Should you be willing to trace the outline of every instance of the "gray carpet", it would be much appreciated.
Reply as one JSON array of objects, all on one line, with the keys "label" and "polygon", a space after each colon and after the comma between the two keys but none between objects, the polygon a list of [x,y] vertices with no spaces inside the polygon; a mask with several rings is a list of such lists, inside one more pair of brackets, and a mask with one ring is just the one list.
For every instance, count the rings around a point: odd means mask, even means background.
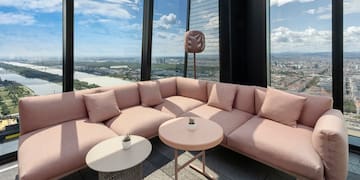
[{"label": "gray carpet", "polygon": [[[294,177],[258,162],[232,151],[222,147],[217,147],[206,152],[206,156],[207,172],[220,180],[286,180],[295,179]],[[151,141],[153,148],[150,155],[143,164],[144,174],[146,180],[169,180],[174,179],[174,160],[173,162],[174,153],[173,149],[165,145],[157,138],[153,138]],[[356,154],[350,153],[349,160],[349,167],[348,180],[360,180],[360,155]],[[0,166],[0,178],[2,180],[12,180],[17,179],[17,162],[13,162],[11,163]],[[66,180],[97,180],[97,174],[98,173],[88,168],[86,168],[61,179]],[[206,179],[188,166],[179,173],[180,180],[198,180]],[[179,161],[180,164],[192,157],[195,153],[182,152]],[[198,159],[194,164],[200,167],[201,163]],[[1,170],[8,169],[5,171],[1,171]],[[9,167],[14,167],[9,169],[8,170]]]}]

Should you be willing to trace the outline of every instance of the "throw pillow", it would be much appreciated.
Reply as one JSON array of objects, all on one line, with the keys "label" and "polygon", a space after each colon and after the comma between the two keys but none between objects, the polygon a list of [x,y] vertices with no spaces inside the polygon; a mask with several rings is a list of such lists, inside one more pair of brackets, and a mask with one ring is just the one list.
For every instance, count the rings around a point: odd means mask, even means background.
[{"label": "throw pillow", "polygon": [[270,119],[289,126],[296,127],[297,121],[298,120],[305,102],[306,98],[304,97],[292,94],[282,91],[274,89],[269,87],[266,92],[265,99],[261,107],[259,114],[262,117]]},{"label": "throw pillow", "polygon": [[82,96],[84,96],[85,104],[87,109],[90,122],[101,122],[109,119],[120,114],[120,110],[117,104],[115,95],[114,90],[110,90],[108,91],[92,94],[86,94]]},{"label": "throw pillow", "polygon": [[163,101],[160,90],[159,84],[153,81],[148,81],[144,82],[139,82],[139,88],[141,100],[142,105],[145,106],[154,106],[162,103]]},{"label": "throw pillow", "polygon": [[234,85],[222,83],[214,83],[212,86],[210,94],[208,101],[208,105],[216,107],[222,109],[226,111],[231,111],[235,96],[237,91],[237,87]]}]

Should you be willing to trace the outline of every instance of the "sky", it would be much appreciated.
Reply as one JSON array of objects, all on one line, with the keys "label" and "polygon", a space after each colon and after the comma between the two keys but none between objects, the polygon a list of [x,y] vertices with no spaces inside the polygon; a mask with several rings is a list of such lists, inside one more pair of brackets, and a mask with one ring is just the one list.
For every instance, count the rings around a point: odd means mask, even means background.
[{"label": "sky", "polygon": [[[141,51],[142,30],[143,8],[143,0],[74,0],[75,16],[74,29],[74,51],[75,57],[97,57],[112,56],[127,57],[141,57]],[[62,0],[0,0],[0,57],[39,57],[46,56],[61,57],[62,53]],[[183,56],[184,52],[183,43],[186,24],[186,0],[155,0],[154,8],[153,35],[153,56]],[[204,26],[212,27],[213,17],[204,17]],[[204,2],[204,0],[192,0],[199,3]]]},{"label": "sky", "polygon": [[[331,4],[331,0],[270,0],[271,9],[270,10],[271,46],[271,52],[331,52]],[[360,52],[360,0],[344,0],[344,51],[349,52]]]},{"label": "sky", "polygon": [[[105,56],[136,57],[141,57],[141,49],[143,9],[143,0],[75,0],[75,57],[101,57]],[[62,51],[62,0],[0,0],[0,57],[33,57],[50,56],[61,57]],[[271,52],[331,52],[331,0],[270,0],[270,6]],[[153,56],[183,56],[183,39],[186,21],[186,0],[155,0],[154,8],[153,45]],[[348,52],[360,52],[360,0],[344,0],[344,50]],[[204,3],[217,4],[217,0],[193,0],[193,4],[198,4],[195,12],[204,11],[193,17],[202,19],[202,24],[197,24],[196,29],[205,31],[208,46],[205,50],[207,54],[218,54],[218,43],[216,35],[218,31],[218,12],[209,12]]]}]

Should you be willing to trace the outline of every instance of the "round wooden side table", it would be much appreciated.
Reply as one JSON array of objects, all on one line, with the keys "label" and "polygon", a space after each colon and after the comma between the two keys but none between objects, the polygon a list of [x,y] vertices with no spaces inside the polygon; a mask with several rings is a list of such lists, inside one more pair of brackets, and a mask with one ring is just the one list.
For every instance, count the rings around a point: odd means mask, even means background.
[{"label": "round wooden side table", "polygon": [[[192,117],[195,121],[196,125],[196,129],[192,130],[188,128],[189,117],[181,117],[164,122],[159,128],[159,138],[167,145],[175,149],[174,158],[175,156],[175,180],[179,179],[178,178],[178,172],[190,164],[190,167],[202,174],[209,179],[213,179],[210,175],[205,172],[205,150],[212,148],[218,145],[222,142],[223,138],[223,131],[222,127],[213,121],[200,118]],[[189,160],[178,168],[178,150],[193,151],[202,151]],[[202,158],[202,169],[192,165],[190,163],[195,160],[201,156]]]},{"label": "round wooden side table", "polygon": [[127,180],[143,179],[142,162],[150,155],[152,148],[150,141],[143,137],[131,135],[131,141],[132,143],[130,149],[123,149],[122,141],[125,136],[120,136],[109,139],[101,142],[96,145],[87,153],[86,158],[86,164],[92,169],[99,172],[99,180],[118,179]]}]

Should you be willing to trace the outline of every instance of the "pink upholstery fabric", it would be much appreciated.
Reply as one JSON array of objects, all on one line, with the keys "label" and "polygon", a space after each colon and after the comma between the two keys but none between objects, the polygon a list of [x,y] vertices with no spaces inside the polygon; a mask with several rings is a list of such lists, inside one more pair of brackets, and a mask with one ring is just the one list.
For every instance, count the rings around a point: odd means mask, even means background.
[{"label": "pink upholstery fabric", "polygon": [[87,117],[87,113],[85,105],[83,99],[83,94],[95,93],[99,89],[90,89],[92,90],[87,90],[71,92],[42,96],[27,97],[20,99],[19,104],[19,112],[21,121],[20,126],[20,133],[24,134],[34,130],[58,124],[67,121],[75,119],[83,118]]},{"label": "pink upholstery fabric", "polygon": [[266,88],[260,87],[256,87],[254,92],[255,100],[255,114],[258,114],[260,111],[262,105],[264,101],[266,93]]},{"label": "pink upholstery fabric", "polygon": [[346,179],[347,175],[348,155],[348,137],[344,118],[341,112],[333,109],[328,111],[320,117],[315,126],[314,131],[312,135],[312,139],[313,145],[315,149],[321,157],[325,168],[325,177],[327,180],[331,180]]},{"label": "pink upholstery fabric", "polygon": [[216,83],[212,85],[211,92],[208,99],[208,105],[216,107],[227,111],[231,111],[234,103],[234,99],[237,91],[237,87],[236,86],[232,84],[222,83]]},{"label": "pink upholstery fabric", "polygon": [[269,87],[267,90],[266,94],[265,99],[259,113],[260,116],[276,121],[289,126],[296,127],[296,122],[298,119],[300,115],[304,105],[306,98],[301,96],[299,96],[275,89]]},{"label": "pink upholstery fabric", "polygon": [[205,102],[207,102],[207,88],[206,84],[207,82],[203,80],[197,80],[188,78],[178,77],[177,78],[177,95],[192,98]]},{"label": "pink upholstery fabric", "polygon": [[304,105],[303,110],[298,121],[298,123],[300,123],[306,125],[310,127],[314,127],[316,122],[320,117],[323,114],[327,111],[332,108],[333,101],[331,97],[323,96],[301,95],[307,98]]},{"label": "pink upholstery fabric", "polygon": [[228,145],[234,149],[254,157],[259,160],[274,166],[310,179],[315,179],[319,180],[324,178],[324,168],[319,155],[313,148],[311,138],[313,129],[299,124],[297,128],[291,128],[291,127],[255,116],[244,124],[232,132],[228,137]]},{"label": "pink upholstery fabric", "polygon": [[162,103],[163,101],[160,90],[159,85],[157,82],[151,81],[145,81],[143,82],[139,82],[139,89],[141,100],[141,104],[144,106],[154,106]]},{"label": "pink upholstery fabric", "polygon": [[199,106],[204,104],[203,102],[198,100],[181,96],[173,96],[166,98],[163,103],[155,107],[155,109],[157,109],[170,115],[174,117],[177,117],[185,112],[186,112]]},{"label": "pink upholstery fabric", "polygon": [[234,108],[235,108],[239,110],[247,112],[253,114],[255,114],[255,99],[254,95],[255,91],[255,87],[253,86],[238,85],[237,88],[236,99],[235,97]]},{"label": "pink upholstery fabric", "polygon": [[156,110],[152,108],[140,106],[136,106],[125,109],[124,108],[119,116],[115,117],[107,122],[106,121],[106,125],[108,126],[118,134],[121,135],[130,134],[142,136],[148,138],[152,137],[157,135],[158,131],[158,127],[164,122],[172,118],[173,117],[166,113]]},{"label": "pink upholstery fabric", "polygon": [[85,102],[89,117],[90,122],[101,122],[109,119],[120,114],[120,111],[117,104],[115,95],[113,90],[92,94],[85,94],[84,97]]},{"label": "pink upholstery fabric", "polygon": [[202,118],[211,120],[217,123],[221,126],[222,126],[224,133],[224,138],[223,143],[226,144],[227,142],[227,136],[234,130],[243,124],[252,117],[253,117],[253,115],[245,112],[234,109],[230,112],[226,111],[207,105],[203,105],[201,106],[196,108],[180,116],[186,116],[188,117],[193,116],[200,117]]},{"label": "pink upholstery fabric", "polygon": [[96,144],[106,139],[117,136],[114,132],[101,123],[91,123],[82,118],[81,120],[68,121],[58,125],[40,129],[24,135],[20,136],[19,141],[18,155],[19,173],[19,179],[26,180],[37,180],[48,179],[60,176],[64,174],[72,171],[85,165],[85,157],[87,152]]},{"label": "pink upholstery fabric", "polygon": [[[318,119],[323,113],[332,108],[332,104],[333,102],[331,97],[323,96],[317,96],[301,94],[296,94],[307,98],[304,105],[302,112],[299,118],[298,123],[303,124],[310,127],[314,127],[315,124]],[[266,88],[260,87],[256,87],[255,94],[255,107],[256,113],[258,113],[264,101],[266,93]]]},{"label": "pink upholstery fabric", "polygon": [[102,91],[114,90],[118,106],[120,109],[124,109],[132,106],[139,105],[140,105],[140,97],[138,89],[138,84],[136,83],[133,83],[129,84],[115,86],[107,87],[102,87],[101,90]]},{"label": "pink upholstery fabric", "polygon": [[169,97],[171,96],[175,96],[176,94],[176,77],[169,77],[171,78],[167,78],[156,80],[156,81],[159,85],[162,97],[163,98]]}]

